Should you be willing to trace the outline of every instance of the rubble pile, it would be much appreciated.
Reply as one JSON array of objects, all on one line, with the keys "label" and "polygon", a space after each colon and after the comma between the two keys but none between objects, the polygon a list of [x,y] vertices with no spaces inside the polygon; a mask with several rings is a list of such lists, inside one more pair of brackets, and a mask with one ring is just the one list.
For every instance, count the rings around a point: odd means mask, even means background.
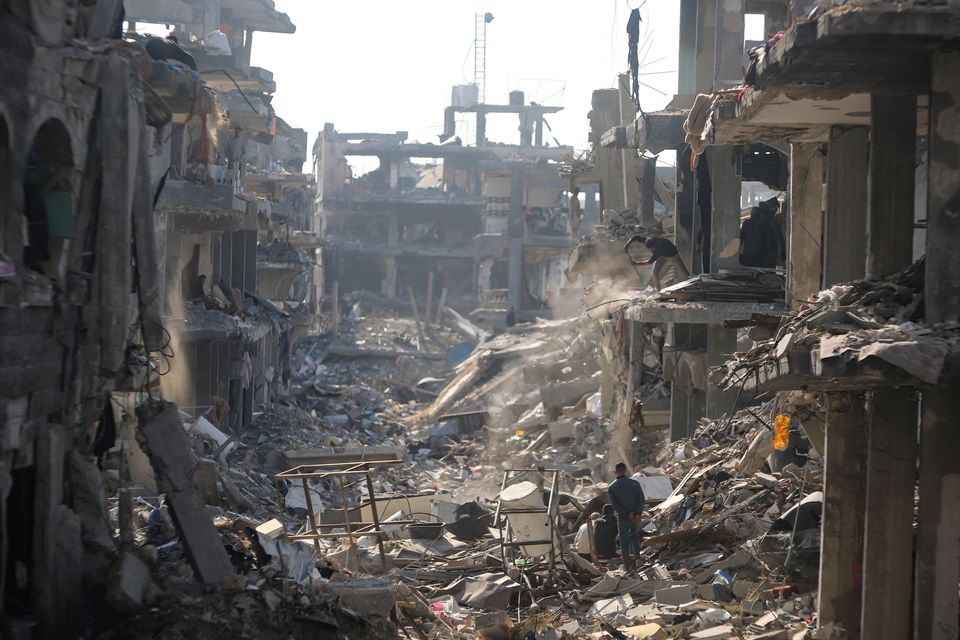
[{"label": "rubble pile", "polygon": [[[131,533],[112,599],[136,632],[121,637],[395,637],[399,632],[423,638],[807,638],[814,621],[822,473],[820,459],[804,432],[815,428],[822,413],[813,396],[786,396],[699,427],[692,438],[664,445],[661,431],[637,430],[632,444],[648,466],[633,470],[647,497],[640,567],[628,574],[616,557],[584,559],[572,547],[579,528],[606,504],[611,420],[601,416],[600,340],[585,334],[578,320],[522,324],[480,341],[458,365],[457,347],[471,331],[429,328],[358,300],[336,334],[307,338],[294,348],[291,393],[286,403],[259,407],[252,430],[236,435],[215,409],[200,419],[178,414],[186,439],[182,452],[155,443],[160,432],[145,419],[143,447],[157,468],[158,493],[137,498],[131,516],[124,516],[123,496],[114,497],[114,527]],[[287,479],[287,471],[303,465],[366,460],[383,536],[350,532],[347,518],[367,521],[363,504],[371,495],[363,481],[342,486],[330,478]],[[184,514],[194,489],[212,520],[224,567],[197,556],[205,537]],[[506,507],[509,493],[531,501],[526,509],[552,514],[523,524]],[[540,547],[512,543],[528,526],[547,527]],[[780,411],[795,417],[785,446],[775,438]],[[653,396],[663,392],[661,380],[648,375],[638,389]],[[177,473],[194,475],[188,491],[179,490]],[[311,522],[333,535],[310,541]],[[220,578],[195,581],[213,570]]]},{"label": "rubble pile", "polygon": [[871,376],[870,366],[879,372],[877,378],[900,375],[904,382],[910,379],[936,384],[948,354],[960,352],[960,323],[946,323],[927,327],[923,319],[924,263],[922,259],[884,280],[863,280],[836,285],[819,293],[795,312],[784,317],[772,339],[760,342],[750,351],[738,354],[727,363],[725,381],[728,386],[737,386],[752,376],[804,375],[813,376]]}]

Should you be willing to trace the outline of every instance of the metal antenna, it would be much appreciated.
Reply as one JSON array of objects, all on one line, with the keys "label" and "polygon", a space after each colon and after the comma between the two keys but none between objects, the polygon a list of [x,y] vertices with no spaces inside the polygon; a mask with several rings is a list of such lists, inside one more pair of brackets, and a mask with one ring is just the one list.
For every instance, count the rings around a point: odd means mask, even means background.
[{"label": "metal antenna", "polygon": [[483,14],[475,13],[475,20],[474,63],[474,83],[478,89],[478,103],[485,104],[486,64],[487,24],[493,21],[493,16],[489,11]]}]

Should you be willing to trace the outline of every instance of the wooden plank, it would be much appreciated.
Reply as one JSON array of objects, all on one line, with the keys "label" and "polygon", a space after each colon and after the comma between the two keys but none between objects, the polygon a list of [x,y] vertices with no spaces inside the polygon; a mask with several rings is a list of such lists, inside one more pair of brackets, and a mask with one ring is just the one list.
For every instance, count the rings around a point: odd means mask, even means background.
[{"label": "wooden plank", "polygon": [[187,557],[199,581],[210,584],[221,584],[226,575],[234,572],[212,520],[194,486],[192,479],[193,470],[196,463],[175,405],[167,402],[158,401],[138,408],[137,413],[139,424],[137,431],[137,440],[149,457],[157,475],[158,486],[165,493],[174,523],[180,535]]}]

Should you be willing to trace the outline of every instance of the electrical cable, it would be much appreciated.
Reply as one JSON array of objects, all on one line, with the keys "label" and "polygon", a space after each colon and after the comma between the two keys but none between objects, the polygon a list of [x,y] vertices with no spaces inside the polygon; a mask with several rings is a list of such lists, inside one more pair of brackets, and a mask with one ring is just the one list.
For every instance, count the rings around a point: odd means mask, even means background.
[{"label": "electrical cable", "polygon": [[224,69],[216,69],[214,70],[209,70],[200,72],[201,74],[222,73],[230,79],[236,87],[245,101],[255,113],[259,114],[259,110],[251,103],[246,94],[230,73]]}]

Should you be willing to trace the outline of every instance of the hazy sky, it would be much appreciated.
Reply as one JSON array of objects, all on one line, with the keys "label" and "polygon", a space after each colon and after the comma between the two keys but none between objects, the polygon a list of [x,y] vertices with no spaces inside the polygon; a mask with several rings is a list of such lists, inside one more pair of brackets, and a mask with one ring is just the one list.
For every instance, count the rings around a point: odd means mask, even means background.
[{"label": "hazy sky", "polygon": [[[293,125],[309,130],[311,143],[325,122],[332,122],[340,131],[410,132],[410,140],[436,141],[453,85],[473,82],[474,14],[491,11],[495,19],[487,27],[487,102],[506,104],[510,90],[525,90],[526,100],[565,107],[565,111],[547,118],[559,143],[586,148],[591,91],[614,86],[617,73],[626,70],[627,38],[625,30],[630,7],[643,0],[410,0],[276,0],[278,10],[288,13],[298,30],[292,35],[256,33],[254,40],[252,64],[272,70],[278,86],[273,104],[279,115]],[[645,88],[641,96],[644,109],[661,109],[675,92],[679,0],[648,0],[642,8],[641,59],[645,56],[640,79],[661,92]],[[488,117],[488,139],[505,142],[518,142],[517,121],[512,115]]]}]

